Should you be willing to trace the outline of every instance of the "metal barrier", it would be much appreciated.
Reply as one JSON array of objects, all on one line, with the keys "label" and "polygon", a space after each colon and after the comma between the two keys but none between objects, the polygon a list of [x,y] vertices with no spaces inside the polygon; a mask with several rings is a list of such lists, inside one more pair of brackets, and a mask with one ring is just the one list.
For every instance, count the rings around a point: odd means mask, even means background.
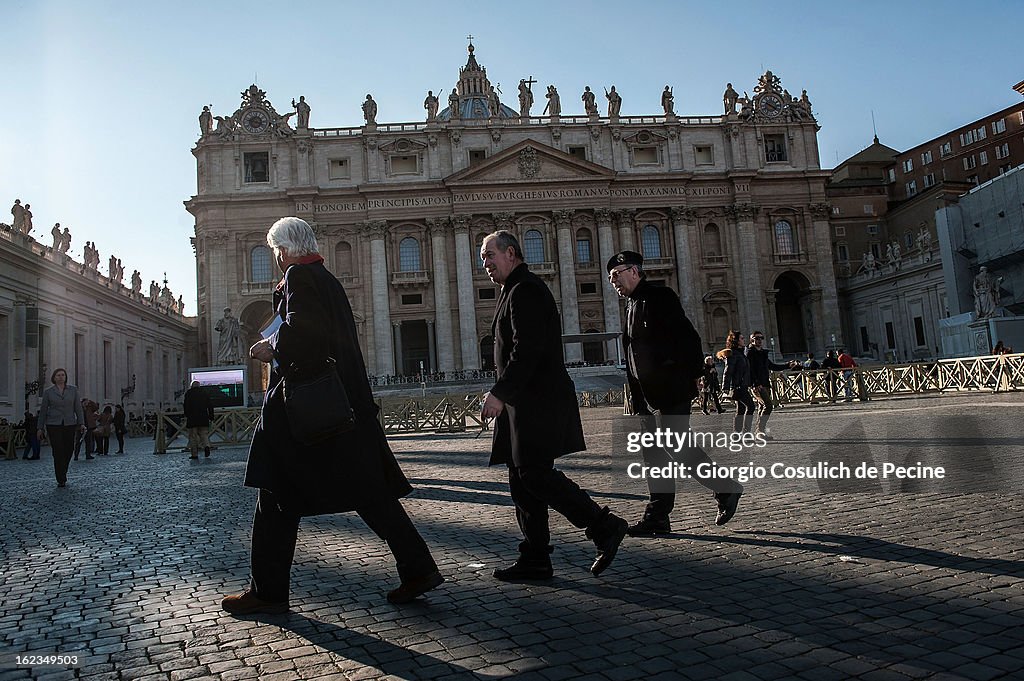
[{"label": "metal barrier", "polygon": [[18,452],[24,449],[26,445],[26,433],[24,427],[17,427],[7,422],[0,423],[0,458],[5,459],[14,459],[18,457]]},{"label": "metal barrier", "polygon": [[[260,415],[260,408],[233,408],[216,412],[209,428],[209,439],[212,445],[239,445],[250,441]],[[154,454],[165,454],[168,448],[178,439],[178,445],[183,449],[187,448],[188,436],[183,411],[158,412],[156,422]]]}]

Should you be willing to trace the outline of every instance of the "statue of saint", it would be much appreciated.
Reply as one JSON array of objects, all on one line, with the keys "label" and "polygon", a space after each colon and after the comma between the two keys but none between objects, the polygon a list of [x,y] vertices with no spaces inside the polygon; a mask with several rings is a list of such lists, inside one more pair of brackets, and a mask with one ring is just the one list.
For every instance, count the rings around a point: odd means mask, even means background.
[{"label": "statue of saint", "polygon": [[452,120],[456,120],[461,119],[461,104],[457,89],[457,83],[456,87],[452,89],[448,98],[450,118]]},{"label": "statue of saint", "polygon": [[108,262],[108,279],[112,281],[117,280],[117,259],[114,255],[110,255]]},{"label": "statue of saint", "polygon": [[609,91],[606,89],[606,97],[608,101],[608,116],[611,118],[615,118],[619,117],[622,101],[621,97],[617,92],[614,84]]},{"label": "statue of saint", "polygon": [[199,118],[200,132],[201,130],[201,137],[204,137],[211,133],[212,128],[213,116],[209,106],[204,106]]},{"label": "statue of saint", "polygon": [[596,102],[596,97],[589,87],[590,86],[586,86],[581,98],[584,104],[585,111],[588,116],[598,116],[598,108]]},{"label": "statue of saint", "polygon": [[531,108],[534,102],[534,98],[530,86],[525,79],[521,79],[518,86],[519,92],[520,116],[524,118],[529,117]]},{"label": "statue of saint", "polygon": [[427,121],[433,121],[436,117],[439,105],[439,101],[438,97],[433,95],[432,90],[428,90],[428,93],[424,101],[423,105],[427,112]]},{"label": "statue of saint", "polygon": [[994,277],[988,271],[986,266],[982,266],[975,278],[973,284],[973,291],[975,302],[975,312],[978,319],[990,318],[997,313],[1000,297],[999,289],[1002,281],[1002,277]]},{"label": "statue of saint", "polygon": [[55,253],[59,249],[63,241],[60,225],[59,223],[55,223],[54,227],[51,230],[51,234],[53,238],[53,244],[52,249]]},{"label": "statue of saint", "polygon": [[561,111],[560,102],[560,97],[555,86],[550,84],[547,88],[546,98],[547,98],[548,102],[543,113],[547,113],[552,116],[560,116]]},{"label": "statue of saint", "polygon": [[133,272],[131,279],[131,290],[132,294],[137,296],[141,291],[142,280],[139,272],[136,268]]},{"label": "statue of saint", "polygon": [[15,199],[14,204],[12,207],[11,212],[13,216],[13,220],[12,227],[15,232],[19,232],[23,231],[25,216],[25,207],[21,205],[20,199]]},{"label": "statue of saint", "polygon": [[30,204],[26,203],[24,207],[23,230],[24,234],[28,235],[31,231],[33,227],[32,221],[33,215],[30,209]]},{"label": "statue of saint", "polygon": [[299,101],[292,100],[292,106],[296,109],[297,117],[297,129],[308,129],[309,121],[309,117],[311,109],[309,105],[305,101],[304,96],[300,96]]},{"label": "statue of saint", "polygon": [[487,95],[488,99],[488,106],[491,117],[500,117],[500,100],[496,91],[492,84],[489,88]]},{"label": "statue of saint", "polygon": [[240,325],[238,320],[231,315],[231,308],[227,307],[224,310],[224,317],[218,321],[214,328],[219,334],[217,353],[217,364],[238,364],[242,360],[239,349],[240,333]]},{"label": "statue of saint", "polygon": [[674,96],[670,86],[666,85],[661,97],[661,102],[666,116],[671,116],[675,115],[674,108]]},{"label": "statue of saint", "polygon": [[71,244],[71,235],[68,227],[64,227],[62,235],[62,241],[59,248],[61,253],[65,254],[69,251]]},{"label": "statue of saint", "polygon": [[726,115],[736,114],[736,105],[739,98],[738,92],[734,90],[731,83],[727,83],[726,89],[723,95],[723,101]]},{"label": "statue of saint", "polygon": [[367,94],[365,100],[362,105],[362,109],[366,125],[376,125],[377,105],[370,94]]}]

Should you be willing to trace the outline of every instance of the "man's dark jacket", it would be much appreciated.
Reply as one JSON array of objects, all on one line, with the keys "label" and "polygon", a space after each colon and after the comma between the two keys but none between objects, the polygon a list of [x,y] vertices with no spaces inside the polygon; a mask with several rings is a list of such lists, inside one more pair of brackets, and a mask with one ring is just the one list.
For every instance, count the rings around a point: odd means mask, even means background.
[{"label": "man's dark jacket", "polygon": [[[244,482],[245,486],[270,489],[286,509],[304,516],[358,510],[380,499],[402,497],[412,490],[387,444],[370,388],[350,304],[341,283],[319,261],[309,264],[291,264],[274,295],[274,307],[283,322],[270,339],[279,367],[272,370],[261,416],[253,437]],[[321,366],[329,356],[336,360],[335,367],[345,387],[356,418],[356,428],[313,446],[302,445],[291,436],[284,405],[281,369],[296,364],[300,369]]]},{"label": "man's dark jacket", "polygon": [[789,364],[778,364],[771,361],[769,355],[769,351],[764,349],[759,349],[751,345],[746,348],[745,354],[750,368],[750,373],[751,385],[757,387],[770,387],[770,370],[774,370],[778,371],[790,369]]},{"label": "man's dark jacket", "polygon": [[586,449],[574,384],[565,370],[560,317],[553,297],[546,284],[521,263],[509,275],[502,288],[492,325],[497,381],[489,392],[505,403],[505,408],[495,421],[490,464],[507,463],[518,466],[543,465],[560,456]]},{"label": "man's dark jacket", "polygon": [[188,388],[184,396],[183,409],[186,420],[186,427],[208,427],[214,416],[214,411],[209,396],[202,386]]},{"label": "man's dark jacket", "polygon": [[627,373],[634,413],[645,414],[652,410],[662,411],[689,404],[698,393],[696,381],[703,375],[704,357],[700,336],[687,317],[675,292],[671,288],[652,284],[643,278],[627,299],[623,336],[623,346],[627,362]]}]

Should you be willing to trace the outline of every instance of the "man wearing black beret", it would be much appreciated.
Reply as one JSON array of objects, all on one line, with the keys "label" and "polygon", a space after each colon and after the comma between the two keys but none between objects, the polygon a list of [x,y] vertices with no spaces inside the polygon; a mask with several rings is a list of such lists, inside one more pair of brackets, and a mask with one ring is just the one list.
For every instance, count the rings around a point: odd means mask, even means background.
[{"label": "man wearing black beret", "polygon": [[[627,300],[622,342],[627,361],[627,373],[633,415],[673,416],[672,427],[677,433],[688,431],[692,400],[698,394],[697,381],[703,374],[704,357],[700,337],[686,316],[676,293],[668,287],[651,284],[644,273],[642,254],[632,251],[621,251],[607,262],[608,279],[619,295]],[[642,519],[630,527],[630,536],[646,536],[672,532],[669,517],[675,501],[674,480],[657,480],[650,478],[650,503]],[[714,490],[718,506],[716,524],[723,525],[733,517],[743,490],[740,484],[730,479],[705,480],[696,478],[701,484]],[[710,457],[699,448],[689,447],[671,455],[663,449],[649,449],[644,452],[645,462],[652,466],[663,466],[673,459],[694,472],[700,463],[711,463]]]}]

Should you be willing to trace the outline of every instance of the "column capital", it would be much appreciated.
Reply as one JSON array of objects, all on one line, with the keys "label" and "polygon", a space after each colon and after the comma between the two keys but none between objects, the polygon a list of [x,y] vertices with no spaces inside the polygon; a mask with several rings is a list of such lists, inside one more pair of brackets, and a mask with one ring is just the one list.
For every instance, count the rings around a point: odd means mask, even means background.
[{"label": "column capital", "polygon": [[552,211],[552,215],[557,228],[569,228],[572,218],[575,213],[575,209],[562,209]]},{"label": "column capital", "polygon": [[451,225],[449,219],[446,217],[438,217],[434,218],[427,218],[425,221],[429,231],[432,236],[444,236],[450,231]]},{"label": "column capital", "polygon": [[686,206],[676,206],[670,208],[670,212],[673,222],[693,222],[696,217],[696,211],[694,208]]},{"label": "column capital", "polygon": [[356,224],[361,233],[369,237],[371,240],[384,239],[387,231],[388,224],[386,220],[373,220]]},{"label": "column capital", "polygon": [[594,213],[595,221],[599,228],[610,227],[613,221],[614,211],[607,208],[595,208]]},{"label": "column capital", "polygon": [[726,212],[731,216],[738,220],[751,220],[759,213],[761,208],[759,205],[751,203],[738,203],[730,206],[726,206]]},{"label": "column capital", "polygon": [[470,220],[470,215],[452,215],[449,219],[452,228],[457,234],[464,233],[468,233]]},{"label": "column capital", "polygon": [[831,214],[832,206],[826,202],[817,202],[809,205],[812,216],[816,219],[827,219]]},{"label": "column capital", "polygon": [[436,322],[432,319],[426,319],[425,322],[428,328],[433,327],[435,323]]},{"label": "column capital", "polygon": [[392,321],[391,323],[393,327],[393,328],[397,329],[401,327],[402,325],[402,321],[400,320],[398,321]]},{"label": "column capital", "polygon": [[629,227],[631,224],[636,214],[636,210],[632,209],[619,209],[611,211],[612,215],[618,220],[620,227]]},{"label": "column capital", "polygon": [[492,218],[497,229],[511,230],[515,225],[515,212],[496,212],[492,214]]}]

